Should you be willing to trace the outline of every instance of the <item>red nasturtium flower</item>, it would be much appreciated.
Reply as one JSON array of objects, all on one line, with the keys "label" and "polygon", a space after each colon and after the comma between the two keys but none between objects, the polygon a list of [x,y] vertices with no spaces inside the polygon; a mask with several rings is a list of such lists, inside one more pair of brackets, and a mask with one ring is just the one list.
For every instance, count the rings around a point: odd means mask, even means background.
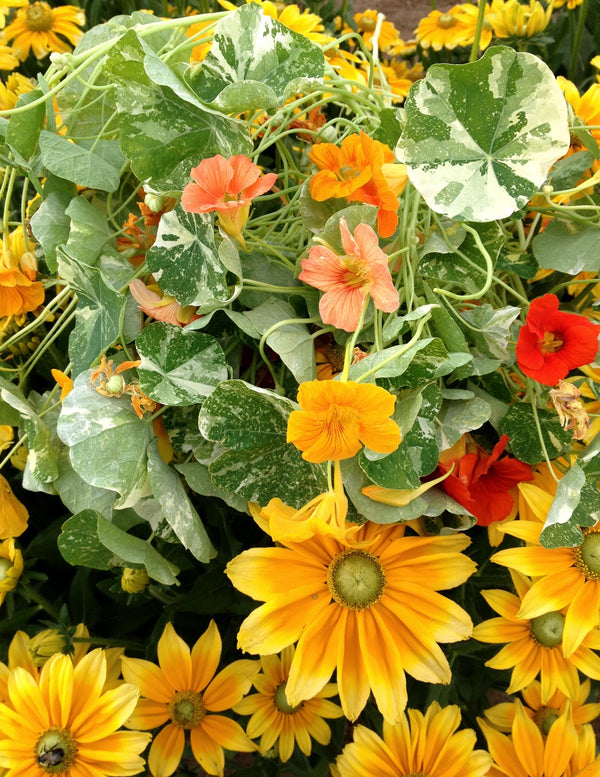
[{"label": "red nasturtium flower", "polygon": [[276,173],[261,174],[260,168],[244,155],[237,155],[226,159],[220,154],[213,157],[202,160],[199,165],[191,170],[192,182],[184,187],[181,202],[182,206],[187,212],[198,213],[217,212],[220,226],[244,247],[244,243],[241,233],[248,217],[251,200],[265,193],[271,189],[277,177]]},{"label": "red nasturtium flower", "polygon": [[352,235],[343,216],[339,223],[342,246],[346,254],[339,256],[327,246],[317,245],[310,249],[309,256],[302,261],[302,269],[299,279],[325,292],[319,303],[319,311],[323,322],[351,332],[357,329],[365,299],[370,295],[376,308],[386,312],[394,312],[399,306],[398,292],[394,286],[388,265],[388,257],[379,247],[377,235],[370,225],[359,223]]},{"label": "red nasturtium flower", "polygon": [[598,338],[600,327],[581,315],[558,311],[559,301],[554,294],[547,294],[532,301],[524,325],[520,330],[516,350],[517,364],[524,374],[545,385],[554,385],[567,376],[571,370],[594,361],[598,350]]},{"label": "red nasturtium flower", "polygon": [[463,436],[454,446],[441,454],[438,469],[443,475],[454,467],[451,473],[438,486],[476,517],[479,525],[488,526],[509,516],[516,503],[512,491],[520,482],[532,480],[533,474],[529,465],[509,456],[500,459],[508,441],[508,435],[503,435],[490,454],[468,437]]}]

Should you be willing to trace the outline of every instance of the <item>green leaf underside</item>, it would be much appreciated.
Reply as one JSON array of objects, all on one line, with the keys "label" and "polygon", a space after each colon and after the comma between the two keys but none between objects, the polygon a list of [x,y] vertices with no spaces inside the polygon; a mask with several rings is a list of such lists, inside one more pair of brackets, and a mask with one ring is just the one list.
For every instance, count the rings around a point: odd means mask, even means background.
[{"label": "green leaf underside", "polygon": [[432,210],[455,219],[485,222],[509,216],[527,203],[533,194],[544,182],[553,163],[567,151],[569,143],[566,103],[550,69],[534,55],[503,47],[490,47],[479,61],[465,65],[440,64],[430,67],[425,78],[413,85],[406,101],[407,123],[396,150],[398,156],[407,164],[409,177]]}]

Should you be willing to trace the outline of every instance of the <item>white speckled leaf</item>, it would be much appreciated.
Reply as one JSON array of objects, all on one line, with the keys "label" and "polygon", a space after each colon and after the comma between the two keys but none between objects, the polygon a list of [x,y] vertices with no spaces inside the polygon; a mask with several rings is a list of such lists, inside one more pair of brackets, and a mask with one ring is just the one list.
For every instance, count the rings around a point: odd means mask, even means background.
[{"label": "white speckled leaf", "polygon": [[207,313],[215,309],[223,307],[230,302],[235,292],[229,289],[227,282],[227,269],[221,260],[215,242],[212,216],[187,213],[178,205],[174,210],[163,215],[160,222],[155,243],[147,252],[148,267],[164,293],[173,295],[181,305],[197,305],[200,313]]},{"label": "white speckled leaf", "polygon": [[210,474],[217,487],[239,494],[248,500],[264,505],[272,498],[279,497],[294,507],[299,507],[328,488],[324,468],[303,460],[300,451],[286,442],[287,420],[291,411],[296,407],[294,403],[269,391],[255,387],[240,380],[222,382],[203,405],[199,417],[199,428],[205,438],[222,444],[226,451],[209,465]]},{"label": "white speckled leaf", "polygon": [[151,422],[139,419],[131,405],[130,397],[106,397],[97,392],[90,384],[90,370],[76,377],[73,390],[64,399],[57,427],[58,436],[70,449],[71,462],[75,471],[90,485],[115,491],[123,497],[140,490],[147,477],[146,460],[146,448],[154,435]]},{"label": "white speckled leaf", "polygon": [[184,547],[197,559],[204,563],[208,563],[216,554],[200,518],[186,493],[180,478],[162,459],[158,451],[157,441],[152,441],[148,448],[148,474],[153,493],[160,504],[164,516]]},{"label": "white speckled leaf", "polygon": [[424,79],[414,84],[405,103],[407,122],[396,149],[397,156],[408,165],[408,177],[434,211],[459,220],[484,222],[507,217],[523,206],[543,183],[552,164],[569,149],[569,136],[566,103],[550,69],[534,55],[499,46],[488,49],[479,61],[464,65],[441,64],[432,66]]},{"label": "white speckled leaf", "polygon": [[220,382],[227,379],[228,373],[225,356],[218,342],[210,335],[196,331],[190,331],[165,322],[156,322],[144,328],[135,343],[141,362],[139,369],[140,387],[145,394],[156,401],[166,405],[177,406],[192,405],[203,401]]}]

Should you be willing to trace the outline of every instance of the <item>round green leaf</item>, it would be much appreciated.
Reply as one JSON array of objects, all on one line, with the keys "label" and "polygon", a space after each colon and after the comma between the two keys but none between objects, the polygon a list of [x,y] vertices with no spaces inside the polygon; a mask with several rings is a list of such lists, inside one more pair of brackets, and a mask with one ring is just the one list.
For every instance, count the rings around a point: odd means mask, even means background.
[{"label": "round green leaf", "polygon": [[490,48],[479,61],[464,65],[441,64],[430,67],[425,78],[412,86],[405,105],[407,120],[405,129],[396,149],[397,156],[407,164],[409,178],[432,210],[456,219],[485,222],[507,217],[525,205],[534,193],[545,181],[550,168],[569,148],[569,133],[566,103],[550,69],[534,55],[499,46]]},{"label": "round green leaf", "polygon": [[202,402],[220,382],[227,379],[228,375],[225,356],[219,344],[212,336],[196,331],[189,331],[164,322],[156,322],[146,327],[135,342],[141,361],[139,372],[140,387],[145,394],[154,400],[163,404],[185,406]]}]

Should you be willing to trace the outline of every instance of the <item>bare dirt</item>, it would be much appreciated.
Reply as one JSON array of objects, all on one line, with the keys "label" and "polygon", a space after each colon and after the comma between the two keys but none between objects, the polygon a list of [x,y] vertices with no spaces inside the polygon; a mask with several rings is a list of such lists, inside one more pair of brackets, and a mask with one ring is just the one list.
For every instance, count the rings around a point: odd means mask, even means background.
[{"label": "bare dirt", "polygon": [[[432,10],[431,0],[353,0],[353,7],[355,12],[360,12],[369,9],[374,9],[384,14],[387,20],[393,22],[404,40],[408,40],[414,37],[414,32],[420,20]],[[438,0],[435,4],[436,9],[442,12],[449,10],[457,2],[448,2],[448,0]]]}]

